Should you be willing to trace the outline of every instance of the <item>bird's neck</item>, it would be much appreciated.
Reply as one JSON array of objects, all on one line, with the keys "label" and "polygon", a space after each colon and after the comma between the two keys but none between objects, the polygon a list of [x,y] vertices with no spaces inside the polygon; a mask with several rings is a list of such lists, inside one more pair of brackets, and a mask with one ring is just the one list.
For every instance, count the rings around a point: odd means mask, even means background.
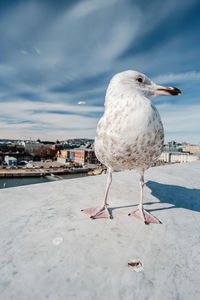
[{"label": "bird's neck", "polygon": [[106,94],[105,105],[105,111],[112,110],[119,110],[125,108],[125,107],[130,108],[130,109],[135,107],[136,108],[141,106],[142,105],[151,103],[151,100],[146,97],[144,95],[137,91],[128,90],[124,91],[110,91],[108,90]]}]

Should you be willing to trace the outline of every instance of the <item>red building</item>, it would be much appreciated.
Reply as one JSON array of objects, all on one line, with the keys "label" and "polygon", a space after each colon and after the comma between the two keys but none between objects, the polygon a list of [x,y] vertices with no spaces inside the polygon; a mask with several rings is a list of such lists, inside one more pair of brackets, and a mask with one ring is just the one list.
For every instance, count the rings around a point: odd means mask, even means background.
[{"label": "red building", "polygon": [[64,146],[61,144],[55,144],[51,146],[51,149],[55,151],[56,152],[64,149]]},{"label": "red building", "polygon": [[78,149],[74,149],[70,150],[70,160],[77,163],[84,165],[85,163],[94,164],[98,163],[98,161],[96,157],[95,153],[93,149],[81,148],[76,148]]}]

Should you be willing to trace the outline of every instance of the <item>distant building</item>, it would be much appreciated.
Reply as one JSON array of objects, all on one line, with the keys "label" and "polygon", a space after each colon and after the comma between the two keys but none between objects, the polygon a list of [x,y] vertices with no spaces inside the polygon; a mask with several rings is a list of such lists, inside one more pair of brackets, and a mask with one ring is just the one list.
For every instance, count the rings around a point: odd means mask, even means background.
[{"label": "distant building", "polygon": [[57,162],[62,163],[62,164],[67,166],[71,166],[74,164],[71,162],[70,161],[68,158],[57,157]]},{"label": "distant building", "polygon": [[59,158],[69,159],[70,155],[70,151],[68,150],[61,150],[57,151],[56,157]]},{"label": "distant building", "polygon": [[5,156],[4,162],[9,166],[17,166],[17,159],[15,157]]},{"label": "distant building", "polygon": [[179,143],[174,142],[176,141],[171,141],[164,145],[163,150],[163,151],[168,152],[180,152],[182,151],[181,146],[181,144]]},{"label": "distant building", "polygon": [[181,163],[190,162],[198,160],[198,157],[189,153],[177,152],[162,152],[160,157],[159,158],[160,161],[163,161],[169,163],[174,163],[178,162]]},{"label": "distant building", "polygon": [[24,147],[23,145],[19,145],[7,143],[0,143],[0,152],[4,153],[8,152],[7,153],[11,152],[9,153],[20,153],[24,152]]},{"label": "distant building", "polygon": [[55,143],[56,142],[48,141],[41,141],[41,144],[48,145],[54,145]]},{"label": "distant building", "polygon": [[25,151],[30,153],[35,151],[39,149],[40,148],[42,144],[40,142],[30,141],[28,142],[23,142],[22,145],[24,146],[25,150]]},{"label": "distant building", "polygon": [[25,166],[26,168],[31,169],[33,168],[33,165],[31,163],[27,163]]},{"label": "distant building", "polygon": [[61,144],[55,144],[51,146],[51,149],[57,152],[57,151],[65,149],[63,148],[65,147]]},{"label": "distant building", "polygon": [[69,166],[71,165],[70,160],[70,151],[68,150],[59,150],[58,152],[57,150],[56,158],[57,156],[57,161],[61,163]]},{"label": "distant building", "polygon": [[183,152],[188,152],[194,154],[198,154],[199,152],[199,146],[195,145],[185,145],[187,146],[183,146],[182,149]]},{"label": "distant building", "polygon": [[197,154],[200,153],[200,149],[199,146],[195,145],[191,145],[187,143],[183,142],[179,142],[171,141],[164,145],[163,150],[163,151],[168,152],[185,152],[193,154]]},{"label": "distant building", "polygon": [[1,143],[0,146],[0,152],[9,152],[8,144],[4,143]]},{"label": "distant building", "polygon": [[176,148],[176,142],[175,141],[172,141],[168,142],[169,149],[170,148]]},{"label": "distant building", "polygon": [[82,165],[86,164],[84,163],[94,164],[98,163],[98,159],[96,157],[95,153],[93,149],[82,148],[79,148],[75,149],[71,149],[70,152],[70,160],[74,162],[78,163]]}]

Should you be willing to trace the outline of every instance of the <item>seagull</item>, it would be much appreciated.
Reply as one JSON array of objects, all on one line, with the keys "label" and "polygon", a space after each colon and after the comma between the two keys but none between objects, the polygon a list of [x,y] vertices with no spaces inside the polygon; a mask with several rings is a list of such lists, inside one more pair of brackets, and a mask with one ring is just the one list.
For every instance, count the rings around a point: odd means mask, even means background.
[{"label": "seagull", "polygon": [[146,224],[154,223],[158,224],[162,222],[145,210],[143,204],[144,172],[154,164],[159,157],[162,151],[164,140],[164,134],[163,125],[159,113],[156,108],[152,103],[151,99],[157,96],[170,96],[181,95],[181,91],[174,87],[157,85],[145,75],[139,72],[131,70],[127,70],[114,75],[108,86],[105,99],[105,110],[104,114],[98,123],[95,140],[95,153],[99,161],[108,167],[108,174],[107,185],[103,202],[102,207],[83,209],[82,211],[87,214],[93,219],[104,218],[109,218],[111,217],[107,207],[107,202],[108,194],[112,181],[112,173],[117,169],[136,169],[140,175],[140,200],[138,208],[128,215],[134,217]]}]

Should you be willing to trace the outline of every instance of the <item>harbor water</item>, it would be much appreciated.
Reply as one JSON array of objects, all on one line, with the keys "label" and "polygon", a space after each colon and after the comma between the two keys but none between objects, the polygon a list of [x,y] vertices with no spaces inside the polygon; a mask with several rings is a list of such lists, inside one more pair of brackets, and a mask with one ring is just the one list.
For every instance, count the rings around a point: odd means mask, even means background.
[{"label": "harbor water", "polygon": [[15,187],[20,186],[34,184],[40,183],[44,183],[48,182],[61,180],[72,179],[82,177],[84,177],[88,175],[87,173],[80,173],[76,174],[68,174],[60,176],[55,176],[37,177],[22,177],[4,178],[0,178],[0,189],[7,188]]}]

